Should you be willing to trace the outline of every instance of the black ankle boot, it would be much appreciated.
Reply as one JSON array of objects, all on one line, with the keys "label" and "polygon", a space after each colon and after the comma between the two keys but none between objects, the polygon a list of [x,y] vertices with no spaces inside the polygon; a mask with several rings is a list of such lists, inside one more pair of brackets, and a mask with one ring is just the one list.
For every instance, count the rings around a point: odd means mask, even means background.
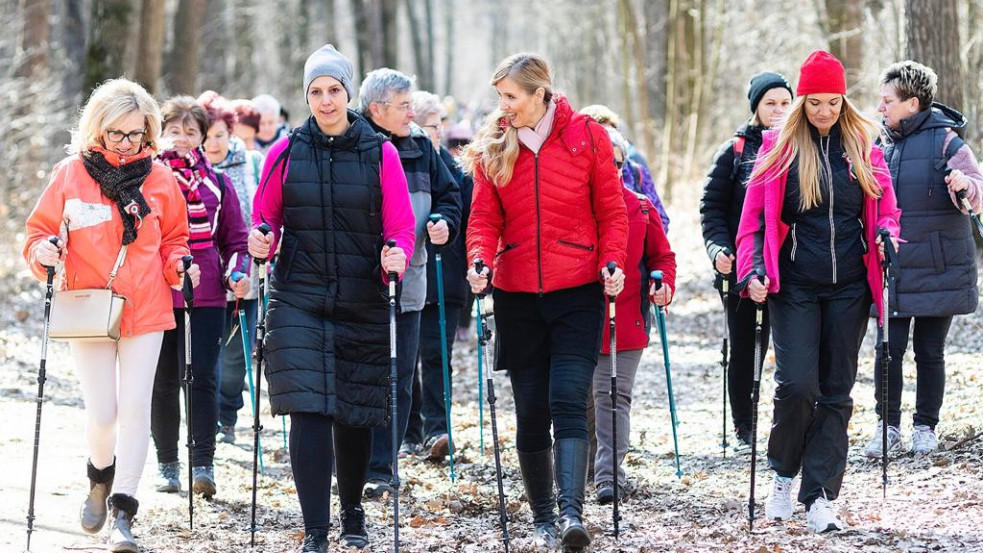
[{"label": "black ankle boot", "polygon": [[305,532],[301,553],[326,553],[328,548],[328,543],[327,530],[319,529],[313,529]]},{"label": "black ankle boot", "polygon": [[535,546],[540,550],[551,550],[557,548],[557,532],[556,523],[557,517],[554,507],[556,500],[554,492],[553,457],[551,448],[537,452],[529,453],[518,452],[518,458],[526,495],[532,511],[535,528]]},{"label": "black ankle boot", "polygon": [[557,501],[559,509],[560,523],[559,533],[562,547],[574,550],[587,547],[591,541],[590,535],[582,521],[582,515],[585,492],[589,447],[588,441],[576,439],[560,439],[554,443],[555,465],[555,474],[558,491]]},{"label": "black ankle boot", "polygon": [[359,506],[343,507],[340,517],[342,526],[340,538],[343,546],[361,549],[365,548],[369,542],[365,526],[365,517],[364,510]]},{"label": "black ankle boot", "polygon": [[101,530],[105,523],[108,513],[107,501],[111,491],[115,473],[115,458],[113,464],[103,469],[96,469],[90,461],[87,465],[87,472],[90,485],[90,491],[80,510],[80,523],[83,530],[89,534],[96,534]]},{"label": "black ankle boot", "polygon": [[138,509],[139,503],[135,498],[122,494],[114,494],[109,497],[108,503],[110,510],[111,527],[108,543],[110,551],[118,553],[138,553],[139,549],[132,534],[132,523]]}]

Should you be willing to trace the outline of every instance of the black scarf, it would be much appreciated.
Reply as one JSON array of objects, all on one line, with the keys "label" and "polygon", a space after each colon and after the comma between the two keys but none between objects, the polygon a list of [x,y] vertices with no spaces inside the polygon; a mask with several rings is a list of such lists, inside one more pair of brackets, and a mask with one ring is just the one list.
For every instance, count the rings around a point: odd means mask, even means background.
[{"label": "black scarf", "polygon": [[138,227],[135,222],[139,219],[142,223],[142,218],[150,214],[151,210],[141,192],[140,188],[151,171],[153,162],[150,156],[117,167],[108,162],[101,152],[89,151],[81,156],[85,167],[90,176],[99,184],[102,194],[115,202],[120,213],[124,229],[121,244],[126,245],[136,240]]}]

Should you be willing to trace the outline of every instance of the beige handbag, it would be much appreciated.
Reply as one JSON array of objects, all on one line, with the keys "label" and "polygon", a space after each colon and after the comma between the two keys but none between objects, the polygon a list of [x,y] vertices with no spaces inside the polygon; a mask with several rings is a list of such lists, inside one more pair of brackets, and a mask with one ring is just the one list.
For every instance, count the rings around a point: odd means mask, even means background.
[{"label": "beige handbag", "polygon": [[111,285],[124,261],[127,247],[123,245],[114,266],[110,273],[108,282],[105,288],[67,290],[55,292],[52,302],[49,326],[49,337],[53,339],[83,341],[115,341],[120,339],[120,325],[123,308],[126,298],[112,292]]}]

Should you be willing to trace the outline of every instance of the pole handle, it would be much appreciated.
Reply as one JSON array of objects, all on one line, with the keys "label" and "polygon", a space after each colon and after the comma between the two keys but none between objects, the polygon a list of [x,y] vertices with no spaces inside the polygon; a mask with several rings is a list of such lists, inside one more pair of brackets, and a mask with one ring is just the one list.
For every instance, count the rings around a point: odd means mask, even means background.
[{"label": "pole handle", "polygon": [[[259,225],[256,229],[265,237],[272,231],[270,225],[264,222]],[[258,265],[266,262],[266,260],[264,259],[253,258],[254,263]]]},{"label": "pole handle", "polygon": [[183,295],[186,306],[190,308],[193,306],[194,296],[193,286],[190,277],[188,276],[188,272],[193,262],[193,257],[190,255],[186,255],[181,257],[184,279],[182,290]]},{"label": "pole handle", "polygon": [[[398,278],[398,274],[394,271],[389,271],[387,275],[390,285],[396,282]],[[395,248],[397,243],[395,239],[390,239],[386,241],[386,246],[390,248]]]},{"label": "pole handle", "polygon": [[663,272],[660,270],[652,270],[649,277],[655,281],[655,286],[656,290],[661,289],[663,282]]}]

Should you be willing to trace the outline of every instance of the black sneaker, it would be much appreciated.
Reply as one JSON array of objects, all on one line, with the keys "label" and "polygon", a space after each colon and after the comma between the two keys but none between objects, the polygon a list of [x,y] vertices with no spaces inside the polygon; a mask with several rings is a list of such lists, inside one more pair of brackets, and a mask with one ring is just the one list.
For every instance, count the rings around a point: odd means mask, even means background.
[{"label": "black sneaker", "polygon": [[389,481],[378,479],[371,479],[364,485],[363,492],[364,496],[368,499],[381,499],[387,494],[391,495],[394,491],[394,490]]},{"label": "black sneaker", "polygon": [[735,430],[735,441],[732,448],[736,451],[750,450],[752,441],[750,429],[746,428],[738,427]]},{"label": "black sneaker", "polygon": [[302,546],[301,553],[326,553],[328,549],[328,543],[327,530],[312,530],[306,533]]},{"label": "black sneaker", "polygon": [[596,500],[601,505],[608,505],[614,503],[614,488],[612,482],[603,482],[596,486]]},{"label": "black sneaker", "polygon": [[354,547],[358,549],[362,549],[366,547],[368,543],[368,537],[365,528],[365,517],[364,510],[360,507],[347,507],[342,510],[340,517],[342,526],[340,540],[345,547]]}]

